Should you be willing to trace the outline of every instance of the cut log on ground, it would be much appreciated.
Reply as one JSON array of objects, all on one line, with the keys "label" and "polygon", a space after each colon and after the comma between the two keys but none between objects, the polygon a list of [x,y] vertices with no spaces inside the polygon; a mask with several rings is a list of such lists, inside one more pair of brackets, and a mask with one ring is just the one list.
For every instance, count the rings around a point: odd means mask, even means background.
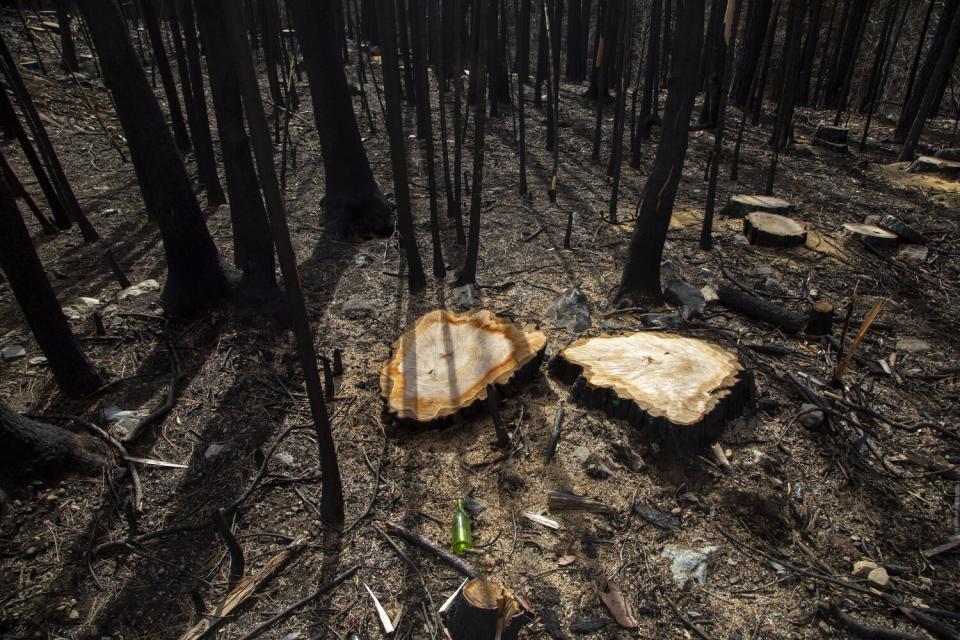
[{"label": "cut log on ground", "polygon": [[723,306],[743,314],[751,318],[772,324],[786,332],[792,334],[799,333],[806,322],[806,318],[766,299],[755,296],[736,288],[726,285],[719,285],[717,289],[718,299]]},{"label": "cut log on ground", "polygon": [[770,247],[791,247],[805,244],[807,237],[807,232],[803,225],[791,219],[781,215],[760,211],[748,213],[744,220],[744,234],[752,244]]},{"label": "cut log on ground", "polygon": [[580,389],[572,400],[587,407],[604,409],[609,417],[625,420],[642,430],[644,436],[674,450],[692,452],[710,444],[718,438],[725,423],[751,409],[755,393],[752,373],[743,369],[735,355],[705,341],[671,334],[642,332],[624,336],[581,339],[561,351],[551,363],[551,371],[559,379]]},{"label": "cut log on ground", "polygon": [[789,215],[793,210],[793,205],[784,199],[771,196],[759,195],[736,195],[731,197],[723,212],[727,217],[742,218],[754,211],[762,211],[782,215]]},{"label": "cut log on ground", "polygon": [[956,178],[960,178],[960,162],[931,156],[919,156],[909,167],[907,171],[911,173],[937,173],[947,177]]},{"label": "cut log on ground", "polygon": [[541,363],[546,343],[546,335],[532,327],[524,326],[485,310],[462,315],[443,310],[434,310],[421,317],[394,345],[394,354],[381,371],[380,386],[388,411],[399,419],[419,423],[434,422],[457,414],[486,399],[488,386],[495,385],[501,395],[509,396],[535,373]]},{"label": "cut log on ground", "polygon": [[896,248],[899,243],[899,236],[895,233],[876,225],[857,223],[844,223],[843,227],[865,244],[873,249],[882,250],[887,250]]},{"label": "cut log on ground", "polygon": [[446,623],[450,636],[454,640],[490,640],[497,638],[504,640],[515,640],[523,627],[531,621],[533,617],[529,604],[499,583],[484,580],[479,578],[468,581],[456,596],[450,609]]}]

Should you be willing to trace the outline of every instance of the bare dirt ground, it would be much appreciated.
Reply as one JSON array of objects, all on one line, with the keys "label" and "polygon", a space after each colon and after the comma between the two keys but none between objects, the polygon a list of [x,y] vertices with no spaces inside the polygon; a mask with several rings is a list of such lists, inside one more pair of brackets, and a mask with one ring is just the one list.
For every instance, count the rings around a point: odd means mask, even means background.
[{"label": "bare dirt ground", "polygon": [[[957,354],[960,277],[957,183],[915,177],[891,167],[897,148],[881,142],[893,123],[876,120],[868,149],[841,156],[819,149],[782,156],[775,193],[796,205],[796,216],[814,232],[806,247],[767,250],[744,243],[740,221],[718,218],[712,254],[696,248],[707,184],[702,180],[713,134],[693,134],[665,256],[685,280],[699,287],[737,281],[797,310],[811,288],[860,319],[879,298],[887,301],[846,376],[849,401],[874,413],[835,404],[827,425],[807,430],[797,419],[802,401],[791,375],[813,389],[830,377],[836,352],[819,340],[792,337],[711,303],[705,318],[677,330],[735,351],[756,373],[761,400],[758,415],[733,423],[721,441],[736,474],[728,477],[709,456],[667,460],[623,423],[568,405],[558,453],[548,464],[543,453],[567,389],[542,372],[522,393],[506,402],[503,415],[517,430],[517,450],[500,462],[489,417],[470,418],[443,430],[398,429],[383,414],[378,375],[402,329],[431,308],[453,307],[450,282],[431,282],[423,295],[408,294],[397,239],[350,240],[324,232],[323,171],[308,100],[291,122],[287,205],[319,354],[342,349],[345,368],[331,406],[347,504],[346,530],[338,533],[320,524],[317,458],[291,333],[248,310],[228,308],[180,325],[163,321],[156,291],[124,302],[97,246],[84,246],[76,230],[49,239],[31,225],[42,261],[64,305],[82,295],[100,300],[108,336],[96,337],[89,312],[72,323],[91,359],[107,372],[111,386],[81,403],[62,399],[45,367],[6,283],[0,283],[0,345],[24,344],[28,357],[0,367],[1,396],[24,413],[80,416],[107,428],[102,409],[150,410],[164,399],[170,377],[171,343],[184,375],[173,410],[130,453],[183,466],[138,465],[145,498],[134,545],[101,545],[128,539],[129,478],[111,468],[101,477],[38,481],[14,493],[0,530],[0,636],[7,638],[177,638],[198,620],[197,601],[215,607],[227,594],[229,554],[207,517],[245,493],[266,455],[266,475],[245,500],[233,523],[252,575],[296,540],[296,556],[224,623],[218,637],[239,637],[356,564],[356,576],[269,629],[262,638],[382,636],[365,582],[397,623],[397,638],[438,637],[432,612],[463,580],[451,567],[398,540],[414,571],[376,530],[394,521],[446,546],[455,499],[471,495],[486,508],[473,518],[477,551],[466,559],[530,598],[539,616],[528,637],[803,638],[850,635],[817,611],[830,598],[865,623],[922,633],[887,601],[954,612],[942,620],[959,627],[960,559],[955,552],[926,557],[921,552],[960,534]],[[629,332],[642,326],[634,314],[615,313],[613,305],[635,208],[655,146],[649,142],[639,171],[624,167],[619,227],[604,222],[610,191],[604,165],[588,161],[594,114],[579,85],[563,85],[559,194],[554,206],[545,197],[552,157],[544,150],[543,112],[528,108],[531,199],[519,198],[512,115],[489,122],[479,272],[483,307],[540,325],[548,335],[548,358],[577,337],[546,322],[546,308],[560,292],[576,285],[590,298],[594,324],[585,335]],[[28,70],[25,77],[82,204],[134,283],[165,277],[159,236],[146,217],[131,167],[109,146],[75,84],[55,70],[45,77]],[[928,237],[929,255],[922,263],[872,253],[841,227],[879,213],[894,213]],[[722,167],[719,205],[735,193],[761,193],[770,156],[764,127],[748,127],[737,184]],[[546,509],[547,494],[557,489],[590,496],[613,506],[616,514],[552,513],[561,530],[545,529],[522,515]],[[685,550],[716,546],[705,581],[679,590],[663,551],[670,546]],[[429,256],[425,164],[415,139],[407,139],[421,255]],[[376,97],[370,94],[379,131],[366,140],[371,165],[385,191],[391,190],[390,160]],[[599,600],[609,579],[637,611],[639,629],[621,629]],[[120,130],[107,96],[88,62],[83,92],[113,132]],[[862,558],[888,567],[891,583],[882,591],[850,573]],[[207,222],[226,259],[231,257],[231,229],[226,211],[213,210]],[[20,28],[6,14],[1,28],[24,60],[30,56]],[[827,114],[801,110],[796,120],[798,138],[807,138]],[[444,219],[444,254],[452,267],[463,258],[448,220]],[[32,192],[38,191],[14,143],[2,148]],[[609,468],[609,478],[592,477],[578,458],[581,447]],[[674,517],[671,528],[656,527],[630,508],[633,504]],[[925,141],[946,147],[953,123],[932,122]],[[642,454],[647,467],[633,472],[615,453],[622,445]],[[569,211],[575,211],[572,250],[561,248]],[[785,346],[790,353],[776,355],[745,348],[746,343]],[[940,461],[940,470],[912,463],[906,453]],[[39,42],[54,69],[55,52],[41,32]],[[863,121],[854,115],[848,125],[857,139]],[[168,536],[149,533],[195,522]]]}]

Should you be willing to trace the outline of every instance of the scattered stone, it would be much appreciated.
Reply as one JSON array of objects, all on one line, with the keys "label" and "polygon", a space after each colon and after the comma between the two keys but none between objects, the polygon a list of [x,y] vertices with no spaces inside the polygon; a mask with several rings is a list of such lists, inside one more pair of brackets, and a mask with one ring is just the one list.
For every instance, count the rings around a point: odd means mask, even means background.
[{"label": "scattered stone", "polygon": [[487,509],[486,503],[482,500],[473,496],[467,496],[464,500],[464,507],[471,515],[475,516],[480,514]]},{"label": "scattered stone", "polygon": [[701,586],[705,583],[708,570],[712,565],[719,550],[717,546],[707,546],[698,550],[690,549],[684,549],[671,545],[665,545],[661,556],[672,560],[671,571],[674,582],[681,591],[686,590],[691,580],[696,580]]},{"label": "scattered stone", "polygon": [[343,314],[348,317],[352,317],[370,315],[376,315],[377,311],[376,306],[369,301],[358,298],[350,298],[343,303],[342,308]]},{"label": "scattered stone", "polygon": [[159,283],[153,279],[149,279],[123,290],[117,295],[117,300],[121,302],[131,298],[137,298],[145,294],[152,292],[159,291],[160,287]]},{"label": "scattered stone", "polygon": [[79,320],[95,310],[101,303],[99,299],[87,297],[78,297],[69,304],[63,307],[64,315],[71,320]]},{"label": "scattered stone", "polygon": [[872,571],[878,568],[878,566],[875,562],[868,560],[860,560],[854,563],[852,574],[857,577],[866,578],[870,573]]},{"label": "scattered stone", "polygon": [[472,308],[480,303],[480,289],[474,284],[470,283],[453,289],[452,291],[454,303],[460,307],[465,308]]},{"label": "scattered stone", "polygon": [[684,320],[689,321],[693,319],[702,317],[706,306],[706,301],[700,290],[689,284],[679,280],[674,280],[668,284],[664,291],[664,297],[667,302],[680,307],[680,313]]},{"label": "scattered stone", "polygon": [[279,464],[284,467],[289,468],[294,466],[295,462],[294,456],[290,453],[285,451],[276,454],[276,459]]},{"label": "scattered stone", "polygon": [[606,464],[600,461],[596,461],[594,462],[590,462],[586,467],[586,471],[588,475],[596,479],[604,480],[610,477],[613,473]]},{"label": "scattered stone", "polygon": [[586,447],[582,446],[577,446],[574,450],[572,454],[574,458],[582,465],[586,465],[591,456],[591,452]]},{"label": "scattered stone", "polygon": [[226,450],[225,445],[217,444],[215,443],[208,446],[204,454],[204,458],[208,461],[212,461],[216,459],[222,455]]},{"label": "scattered stone", "polygon": [[870,571],[867,577],[867,581],[879,588],[883,588],[887,587],[890,581],[889,575],[885,568],[881,567],[877,567]]},{"label": "scattered stone", "polygon": [[824,420],[824,414],[822,410],[818,409],[817,405],[810,403],[803,403],[800,408],[800,416],[797,421],[805,428],[811,430],[816,430],[821,426]]},{"label": "scattered stone", "polygon": [[946,177],[960,177],[960,162],[949,160],[942,158],[927,156],[919,156],[910,166],[907,171],[911,173],[939,173]]},{"label": "scattered stone", "polygon": [[69,611],[68,618],[71,621],[76,621],[80,619],[80,614],[78,610],[74,608],[73,608]]},{"label": "scattered stone", "polygon": [[731,197],[723,212],[727,217],[742,218],[753,211],[763,211],[783,215],[789,215],[793,210],[793,206],[786,200],[772,196],[758,195],[736,195]]},{"label": "scattered stone", "polygon": [[929,249],[926,245],[911,244],[902,246],[897,255],[897,259],[914,264],[919,265],[926,263],[929,253]]},{"label": "scattered stone", "polygon": [[10,345],[0,350],[0,357],[5,362],[13,362],[26,356],[26,349],[21,345]]},{"label": "scattered stone", "polygon": [[902,351],[910,353],[922,353],[930,351],[932,347],[928,342],[915,338],[899,338],[896,344],[897,351]]},{"label": "scattered stone", "polygon": [[370,265],[374,263],[373,257],[363,253],[356,255],[355,262],[355,266],[362,268]]},{"label": "scattered stone", "polygon": [[573,333],[581,333],[591,326],[591,316],[587,297],[578,288],[571,288],[564,291],[550,306],[547,312],[547,319],[558,328],[565,329]]}]

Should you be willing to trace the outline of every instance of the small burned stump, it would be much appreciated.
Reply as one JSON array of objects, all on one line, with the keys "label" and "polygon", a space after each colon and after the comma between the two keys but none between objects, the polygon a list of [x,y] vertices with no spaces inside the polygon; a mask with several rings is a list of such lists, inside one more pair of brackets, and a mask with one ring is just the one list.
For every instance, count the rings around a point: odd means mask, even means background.
[{"label": "small burned stump", "polygon": [[492,640],[497,637],[503,640],[515,640],[523,627],[533,619],[529,603],[498,583],[477,578],[467,582],[455,597],[447,615],[446,626],[452,640]]},{"label": "small burned stump", "polygon": [[394,354],[381,370],[380,385],[388,412],[403,420],[418,423],[431,423],[453,416],[486,399],[488,387],[494,386],[500,394],[511,396],[517,385],[530,379],[541,363],[546,343],[546,335],[531,327],[526,327],[485,310],[462,315],[443,310],[434,310],[423,316],[394,343]]},{"label": "small burned stump", "polygon": [[770,247],[791,247],[805,244],[807,237],[807,232],[803,225],[785,216],[759,211],[749,213],[744,219],[744,234],[749,240],[751,244]]},{"label": "small burned stump", "polygon": [[839,153],[847,153],[848,129],[840,127],[824,125],[819,125],[817,131],[812,140],[813,145],[820,146]]},{"label": "small burned stump", "polygon": [[582,339],[563,349],[551,363],[551,371],[557,378],[572,385],[571,400],[587,407],[602,409],[612,418],[622,419],[641,429],[646,437],[676,450],[694,451],[716,441],[726,423],[752,407],[755,395],[752,373],[743,369],[735,355],[705,341],[671,334],[642,332],[624,336]]},{"label": "small burned stump", "polygon": [[782,215],[787,215],[793,210],[793,206],[786,200],[772,196],[758,195],[733,195],[723,211],[725,216],[736,218],[742,218],[753,211],[760,211]]}]

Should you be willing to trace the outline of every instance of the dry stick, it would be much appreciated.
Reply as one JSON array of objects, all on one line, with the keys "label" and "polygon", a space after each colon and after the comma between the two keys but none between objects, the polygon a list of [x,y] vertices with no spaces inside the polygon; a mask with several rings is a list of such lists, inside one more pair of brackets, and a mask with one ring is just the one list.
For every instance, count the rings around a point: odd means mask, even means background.
[{"label": "dry stick", "polygon": [[420,535],[401,526],[395,523],[387,522],[385,526],[387,532],[396,535],[441,559],[463,575],[470,578],[476,578],[479,574],[471,565],[425,538]]},{"label": "dry stick", "polygon": [[[550,25],[551,20],[547,7],[546,0],[542,0],[542,5],[545,16],[544,22],[547,39],[548,65],[547,76],[548,97],[548,107],[553,113],[552,123],[553,127],[553,164],[551,180],[548,192],[548,196],[551,203],[556,203],[559,162],[559,130],[558,126],[559,110],[559,96],[557,84],[558,78],[554,78],[553,42]],[[549,98],[552,94],[552,100]]]},{"label": "dry stick", "polygon": [[223,539],[230,556],[229,578],[228,587],[233,588],[244,575],[245,563],[243,550],[230,527],[226,522],[222,510],[214,510],[211,515],[214,527],[218,533]]},{"label": "dry stick", "polygon": [[874,640],[922,640],[926,637],[890,629],[867,626],[844,613],[835,602],[828,605],[821,603],[818,608],[821,616],[834,620],[842,627],[857,637]]},{"label": "dry stick", "polygon": [[167,322],[164,329],[170,361],[171,372],[166,395],[163,402],[159,405],[139,422],[123,437],[122,442],[126,444],[134,443],[145,429],[161,420],[172,410],[175,403],[177,388],[184,375],[177,355],[174,342],[169,335],[169,322]]},{"label": "dry stick", "polygon": [[299,609],[313,601],[336,587],[353,576],[359,568],[359,564],[351,567],[341,574],[323,585],[310,595],[300,600],[279,613],[270,618],[243,636],[238,640],[252,640],[292,614]]},{"label": "dry stick", "polygon": [[555,455],[560,440],[564,413],[564,407],[562,402],[558,407],[555,417],[551,438],[547,446],[545,456],[545,461],[549,463]]},{"label": "dry stick", "polygon": [[683,615],[674,603],[672,599],[667,598],[666,601],[674,613],[683,624],[693,632],[696,636],[702,640],[713,640],[703,630]]},{"label": "dry stick", "polygon": [[267,206],[268,215],[289,302],[295,336],[316,433],[322,476],[322,490],[321,505],[323,519],[336,526],[343,525],[344,511],[342,486],[330,421],[324,401],[312,335],[286,218],[286,214],[273,162],[273,152],[260,93],[238,6],[227,2],[221,2],[227,31],[238,62],[238,73],[262,189]]}]

